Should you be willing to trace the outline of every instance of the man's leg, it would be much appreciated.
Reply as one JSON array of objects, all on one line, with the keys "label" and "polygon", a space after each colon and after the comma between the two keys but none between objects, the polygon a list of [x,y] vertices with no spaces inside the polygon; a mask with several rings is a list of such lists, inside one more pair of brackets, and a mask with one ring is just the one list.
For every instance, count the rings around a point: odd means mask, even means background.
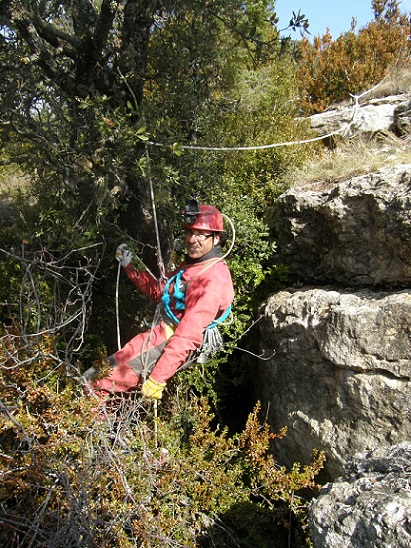
[{"label": "man's leg", "polygon": [[137,387],[139,383],[139,376],[128,364],[123,362],[123,363],[116,365],[107,376],[91,383],[92,388],[103,396],[105,394],[126,392],[131,389]]},{"label": "man's leg", "polygon": [[109,359],[115,366],[108,376],[91,383],[92,388],[103,395],[111,392],[118,393],[129,391],[138,387],[140,381],[145,379],[149,375],[158,359],[163,351],[172,332],[168,326],[163,321],[152,330],[138,335],[132,339],[121,349],[113,354]]}]

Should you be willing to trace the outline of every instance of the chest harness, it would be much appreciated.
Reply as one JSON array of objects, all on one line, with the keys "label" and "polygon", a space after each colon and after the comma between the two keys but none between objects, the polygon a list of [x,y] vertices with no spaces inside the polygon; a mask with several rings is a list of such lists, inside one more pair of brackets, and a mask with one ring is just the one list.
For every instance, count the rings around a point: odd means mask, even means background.
[{"label": "chest harness", "polygon": [[[185,311],[185,296],[187,287],[187,283],[182,279],[184,268],[170,278],[165,285],[163,294],[161,301],[165,323],[171,323],[174,328],[181,322],[171,309],[171,296],[173,297],[174,303],[174,309],[177,311]],[[223,341],[218,329],[218,325],[227,319],[231,312],[231,304],[221,316],[212,321],[206,328],[203,335],[203,339],[201,344],[194,359],[190,359],[189,363],[195,360],[199,363],[205,363],[210,355],[213,355],[219,351],[223,345]],[[169,291],[171,284],[174,284],[171,294]],[[188,366],[187,361],[182,367]]]}]

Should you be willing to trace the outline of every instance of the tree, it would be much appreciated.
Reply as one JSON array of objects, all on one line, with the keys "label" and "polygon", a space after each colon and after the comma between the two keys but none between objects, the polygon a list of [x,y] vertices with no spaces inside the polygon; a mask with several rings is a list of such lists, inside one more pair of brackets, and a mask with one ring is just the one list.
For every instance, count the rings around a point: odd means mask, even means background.
[{"label": "tree", "polygon": [[[138,105],[143,99],[143,86],[147,65],[148,38],[155,14],[156,2],[112,2],[105,0],[99,4],[81,0],[73,2],[3,2],[0,15],[2,25],[3,81],[1,112],[2,141],[11,151],[11,159],[36,175],[38,195],[44,219],[51,217],[52,221],[44,223],[39,232],[50,232],[52,222],[54,243],[60,242],[69,227],[79,236],[101,223],[101,217],[117,206],[114,194],[120,180],[122,189],[127,188],[131,207],[137,222],[129,226],[132,235],[149,235],[144,209],[147,196],[146,184],[134,169],[142,134],[134,131],[133,140],[127,131],[123,139],[116,138],[107,129],[125,120],[127,113],[126,106],[132,97]],[[45,187],[47,195],[48,208],[44,203]],[[117,119],[113,121],[113,113],[117,113]]]},{"label": "tree", "polygon": [[[166,147],[150,147],[151,166],[157,204],[165,214],[159,216],[161,239],[166,257],[171,249],[173,225],[184,200],[193,190],[188,177],[186,183],[181,183],[181,165],[171,146],[178,141],[195,143],[204,132],[209,120],[210,105],[225,102],[237,74],[247,62],[254,67],[275,47],[277,34],[269,18],[268,0],[240,3],[236,1],[211,0],[204,3],[195,2],[140,0],[92,2],[88,0],[38,2],[34,0],[5,0],[0,7],[2,70],[0,109],[1,142],[10,162],[21,166],[24,172],[32,175],[34,199],[24,213],[24,237],[37,247],[36,238],[41,238],[41,245],[55,249],[81,248],[103,238],[109,248],[110,259],[120,238],[133,238],[144,261],[153,272],[157,272],[156,246],[145,144],[149,136]],[[205,184],[199,194],[212,196],[218,193]]]},{"label": "tree", "polygon": [[[278,178],[288,165],[304,161],[306,149],[231,156],[189,153],[179,157],[180,144],[213,144],[218,146],[298,139],[305,130],[293,121],[297,108],[291,73],[278,61],[279,43],[275,14],[267,1],[210,0],[206,2],[171,0],[164,2],[141,0],[91,2],[87,0],[56,2],[6,0],[0,7],[2,70],[0,109],[1,142],[9,160],[33,175],[31,206],[23,208],[24,237],[34,249],[50,248],[65,256],[68,249],[83,248],[103,241],[99,284],[101,296],[93,301],[93,309],[100,329],[102,315],[110,316],[104,294],[114,285],[112,255],[121,238],[134,239],[136,249],[152,272],[158,272],[149,178],[154,188],[163,252],[167,261],[172,248],[173,228],[178,225],[180,209],[188,195],[215,202],[238,221],[239,251],[235,270],[242,307],[248,316],[254,288],[265,277],[262,262],[270,255],[262,216],[278,189]],[[148,140],[162,146],[145,147]]]},{"label": "tree", "polygon": [[[151,218],[147,216],[150,200],[147,183],[137,165],[144,169],[144,142],[147,138],[145,127],[161,136],[170,128],[169,120],[173,118],[172,139],[191,137],[196,131],[199,105],[228,82],[221,74],[227,44],[235,40],[231,58],[239,59],[236,49],[256,63],[262,49],[260,26],[265,24],[268,2],[264,0],[247,4],[214,0],[207,3],[146,0],[110,1],[93,2],[86,0],[57,2],[17,1],[5,0],[0,9],[2,64],[2,95],[0,110],[3,146],[7,146],[11,158],[36,174],[39,195],[44,195],[44,186],[48,189],[48,211],[59,211],[59,215],[49,214],[53,219],[53,234],[58,240],[64,237],[69,223],[77,234],[84,233],[101,224],[102,217],[127,204],[128,213],[120,215],[120,224],[131,236],[153,244]],[[177,92],[182,97],[159,115],[157,98],[171,96]],[[159,44],[165,37],[168,55],[158,56]],[[59,234],[55,223],[63,217]],[[39,231],[50,231],[50,224]],[[50,203],[51,194],[57,198]]]}]

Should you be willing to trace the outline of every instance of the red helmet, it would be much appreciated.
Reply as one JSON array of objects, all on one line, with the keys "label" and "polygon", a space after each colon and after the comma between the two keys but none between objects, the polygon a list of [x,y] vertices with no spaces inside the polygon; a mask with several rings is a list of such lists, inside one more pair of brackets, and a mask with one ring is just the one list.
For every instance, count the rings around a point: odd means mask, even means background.
[{"label": "red helmet", "polygon": [[220,211],[213,206],[199,203],[195,200],[189,200],[183,212],[183,228],[191,228],[201,230],[209,230],[213,232],[224,232],[223,217]]}]

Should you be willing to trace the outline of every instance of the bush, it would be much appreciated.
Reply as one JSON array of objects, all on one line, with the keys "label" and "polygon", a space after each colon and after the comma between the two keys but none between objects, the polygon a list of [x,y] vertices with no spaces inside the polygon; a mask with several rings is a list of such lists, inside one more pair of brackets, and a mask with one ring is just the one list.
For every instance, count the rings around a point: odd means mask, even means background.
[{"label": "bush", "polygon": [[238,543],[245,538],[250,545],[271,546],[273,531],[280,538],[286,534],[276,524],[287,517],[290,510],[297,516],[303,501],[298,493],[305,489],[316,489],[315,476],[322,467],[324,456],[318,452],[311,464],[302,468],[297,463],[290,471],[278,466],[269,450],[269,440],[275,436],[258,421],[259,404],[250,415],[243,433],[231,437],[223,430],[211,428],[213,417],[205,400],[170,397],[164,401],[157,416],[157,407],[134,396],[111,402],[111,406],[102,406],[92,397],[84,394],[80,374],[73,368],[69,376],[63,363],[56,363],[53,339],[48,335],[38,337],[33,360],[33,348],[27,347],[17,333],[3,333],[0,354],[0,402],[3,419],[0,429],[1,448],[0,471],[2,478],[0,501],[2,527],[0,542],[3,547],[20,545],[75,546],[201,546],[230,546],[228,538]]},{"label": "bush", "polygon": [[[409,46],[410,24],[408,17],[400,13],[397,2],[386,2],[378,8],[377,2],[373,2],[374,12],[377,18],[355,34],[355,27],[334,41],[328,30],[322,37],[316,36],[312,45],[306,37],[302,41],[300,47],[300,59],[297,72],[302,98],[301,105],[307,115],[323,111],[331,104],[345,100],[350,96],[369,89],[380,82],[393,64],[409,56]],[[390,4],[394,4],[395,9],[390,9]]]}]

